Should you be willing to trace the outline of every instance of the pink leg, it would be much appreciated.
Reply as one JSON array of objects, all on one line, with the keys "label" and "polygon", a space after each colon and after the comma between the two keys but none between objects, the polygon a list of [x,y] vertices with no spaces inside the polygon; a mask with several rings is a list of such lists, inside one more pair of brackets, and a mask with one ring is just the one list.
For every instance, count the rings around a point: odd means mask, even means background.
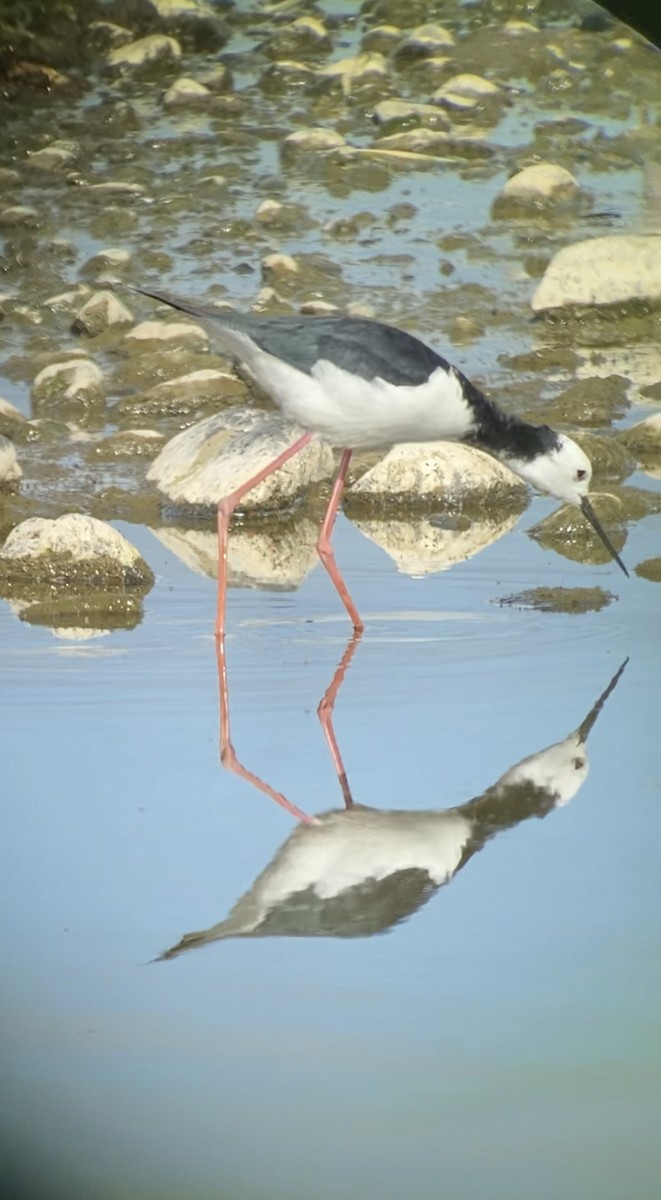
[{"label": "pink leg", "polygon": [[254,476],[219,503],[217,519],[218,537],[218,576],[215,636],[219,638],[224,636],[227,583],[227,554],[229,527],[233,511],[243,496],[286,462],[308,444],[312,436],[309,432],[301,437],[274,460]]},{"label": "pink leg", "polygon": [[231,741],[229,704],[224,635],[216,638],[216,647],[220,702],[220,758],[224,767],[247,781],[275,801],[289,813],[302,823],[311,824],[313,819],[256,775],[250,771],[238,760]]},{"label": "pink leg", "polygon": [[326,513],[321,527],[317,544],[318,554],[334,585],[353,623],[355,632],[360,632],[365,628],[336,563],[330,540],[338,508],[344,487],[347,472],[352,452],[351,450],[344,450],[341,457],[340,466],[334,483]]},{"label": "pink leg", "polygon": [[318,707],[317,711],[324,734],[338,778],[342,792],[346,808],[352,807],[354,803],[343,763],[334,731],[332,719],[336,698],[345,675],[362,635],[362,630],[355,630],[346,648],[329,686],[326,691]]}]

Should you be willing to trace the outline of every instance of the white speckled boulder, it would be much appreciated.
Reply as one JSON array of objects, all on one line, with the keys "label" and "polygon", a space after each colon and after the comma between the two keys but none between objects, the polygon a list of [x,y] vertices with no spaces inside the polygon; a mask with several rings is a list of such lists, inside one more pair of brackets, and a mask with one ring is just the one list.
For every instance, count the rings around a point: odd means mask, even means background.
[{"label": "white speckled boulder", "polygon": [[618,235],[596,238],[565,247],[553,258],[532,299],[532,311],[539,312],[575,306],[598,306],[636,301],[661,302],[661,235]]}]

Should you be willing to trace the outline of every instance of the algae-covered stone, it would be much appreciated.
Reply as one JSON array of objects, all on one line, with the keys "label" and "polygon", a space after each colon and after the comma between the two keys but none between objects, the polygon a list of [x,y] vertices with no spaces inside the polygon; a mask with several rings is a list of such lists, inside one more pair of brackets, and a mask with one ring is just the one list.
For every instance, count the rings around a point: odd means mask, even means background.
[{"label": "algae-covered stone", "polygon": [[617,437],[589,431],[580,431],[574,435],[574,439],[590,458],[593,468],[593,482],[599,483],[610,482],[622,482],[636,469],[636,459],[629,449]]},{"label": "algae-covered stone", "polygon": [[111,327],[126,324],[130,324],[133,320],[133,314],[118,298],[115,294],[109,291],[100,291],[92,294],[75,316],[72,326],[73,332],[85,334],[90,337],[95,337]]},{"label": "algae-covered stone", "polygon": [[94,453],[99,457],[107,459],[140,458],[154,458],[162,447],[165,435],[158,431],[144,429],[121,430],[111,434],[97,442],[94,448]]},{"label": "algae-covered stone", "polygon": [[546,414],[551,424],[572,424],[582,426],[594,426],[603,428],[616,419],[624,415],[630,406],[628,391],[630,382],[626,377],[616,375],[601,377],[597,376],[582,380],[566,389],[549,407]]},{"label": "algae-covered stone", "polygon": [[159,34],[153,34],[125,45],[120,46],[110,51],[106,57],[106,61],[110,67],[118,69],[138,69],[157,62],[176,62],[181,56],[181,47],[175,38]]},{"label": "algae-covered stone", "polygon": [[[301,435],[301,430],[284,419],[280,414],[249,408],[241,408],[215,414],[178,434],[168,442],[150,469],[147,477],[173,502],[207,508],[213,507],[269,464]],[[274,509],[289,504],[316,482],[331,477],[334,467],[334,459],[330,447],[314,439],[307,446],[248,493],[241,501],[241,509]]]},{"label": "algae-covered stone", "polygon": [[39,150],[29,153],[27,160],[29,166],[43,170],[56,170],[70,165],[79,157],[81,150],[78,143],[70,141],[56,140]]},{"label": "algae-covered stone", "polygon": [[234,403],[245,396],[247,391],[246,384],[236,376],[228,372],[215,369],[201,369],[163,382],[146,391],[124,397],[118,403],[115,411],[123,416],[147,418],[183,415],[199,412],[210,406],[218,408],[220,404]]},{"label": "algae-covered stone", "polygon": [[563,167],[553,163],[543,162],[525,168],[509,178],[498,197],[494,200],[493,211],[495,216],[503,217],[529,214],[531,210],[541,209],[575,200],[580,192],[580,185],[573,175]]},{"label": "algae-covered stone", "polygon": [[345,138],[339,133],[331,129],[321,128],[302,128],[286,136],[283,143],[283,152],[316,152],[333,150],[346,144]]},{"label": "algae-covered stone", "polygon": [[25,439],[29,423],[27,419],[17,408],[4,398],[0,397],[0,435],[13,439],[17,437],[21,440]]},{"label": "algae-covered stone", "polygon": [[643,561],[635,567],[635,574],[641,578],[645,579],[651,582],[661,583],[661,557],[654,557]]},{"label": "algae-covered stone", "polygon": [[212,93],[208,87],[194,79],[187,77],[181,77],[172,83],[163,96],[163,104],[167,107],[180,107],[194,105],[207,102]]},{"label": "algae-covered stone", "polygon": [[[560,508],[527,531],[530,536],[545,548],[553,550],[574,561],[597,564],[606,564],[612,561],[610,554],[578,507],[566,505]],[[618,552],[622,550],[626,540],[625,524],[627,517],[625,506],[619,497],[610,493],[601,493],[590,497],[596,514]]]},{"label": "algae-covered stone", "polygon": [[104,399],[103,375],[99,367],[87,358],[76,358],[51,364],[39,372],[32,384],[32,398],[37,407],[73,404],[85,408],[99,404]]},{"label": "algae-covered stone", "polygon": [[164,321],[152,320],[141,323],[125,335],[124,342],[128,349],[139,351],[153,349],[157,344],[165,350],[189,345],[193,342],[208,342],[208,333],[200,326],[190,321]]},{"label": "algae-covered stone", "polygon": [[661,413],[656,413],[618,434],[619,440],[634,454],[643,458],[661,456]]},{"label": "algae-covered stone", "polygon": [[347,492],[347,508],[351,508],[426,507],[433,501],[442,501],[444,507],[460,508],[483,504],[487,499],[491,505],[504,505],[509,512],[513,507],[519,514],[527,505],[527,492],[524,484],[496,460],[478,449],[457,443],[440,442],[436,443],[411,443],[394,446],[376,465],[365,473]]},{"label": "algae-covered stone", "polygon": [[4,436],[0,435],[0,488],[16,484],[22,476],[22,471],[17,459],[16,451],[13,442]]},{"label": "algae-covered stone", "polygon": [[617,599],[613,594],[599,587],[588,588],[538,587],[500,598],[497,602],[500,606],[530,608],[543,612],[577,614],[600,611]]},{"label": "algae-covered stone", "polygon": [[146,591],[153,585],[154,575],[136,548],[111,526],[90,516],[70,512],[54,520],[37,517],[30,518],[14,528],[0,550],[0,590],[5,595],[25,595],[36,598],[41,588],[51,592],[65,586],[68,590]]},{"label": "algae-covered stone", "polygon": [[387,65],[384,56],[379,53],[369,52],[364,53],[333,62],[327,66],[319,69],[317,73],[320,78],[329,82],[339,84],[344,94],[348,95],[358,87],[363,87],[370,84],[379,83],[387,76]]},{"label": "algae-covered stone", "polygon": [[534,312],[543,312],[564,307],[601,306],[641,301],[655,303],[661,302],[661,234],[645,235],[618,235],[596,238],[565,247],[552,260],[531,302]]}]

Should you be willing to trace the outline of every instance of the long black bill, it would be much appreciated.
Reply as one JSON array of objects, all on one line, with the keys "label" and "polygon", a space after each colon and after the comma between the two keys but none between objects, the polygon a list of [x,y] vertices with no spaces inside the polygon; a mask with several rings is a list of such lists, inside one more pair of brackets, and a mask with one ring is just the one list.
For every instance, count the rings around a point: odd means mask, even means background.
[{"label": "long black bill", "polygon": [[599,521],[588,498],[585,495],[581,500],[580,505],[582,512],[597,534],[612,557],[616,562],[627,578],[629,578],[629,572]]},{"label": "long black bill", "polygon": [[584,744],[600,713],[606,701],[617,685],[629,661],[628,656],[621,665],[602,694],[597,700],[577,731],[580,743]]}]

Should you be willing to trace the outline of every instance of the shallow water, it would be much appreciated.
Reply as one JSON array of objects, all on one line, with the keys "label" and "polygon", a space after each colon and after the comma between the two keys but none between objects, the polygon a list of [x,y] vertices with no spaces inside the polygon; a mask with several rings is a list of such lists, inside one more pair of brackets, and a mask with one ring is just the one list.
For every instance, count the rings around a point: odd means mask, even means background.
[{"label": "shallow water", "polygon": [[[403,868],[367,913],[367,894],[357,894],[344,925],[309,894],[285,913],[290,936],[234,936],[154,962],[190,933],[224,921],[298,827],[295,817],[219,760],[220,702],[213,624],[214,582],[203,574],[203,541],[184,542],[167,522],[127,523],[111,510],[112,522],[138,547],[158,577],[136,628],[86,632],[35,627],[0,603],[5,792],[0,943],[5,979],[6,1156],[21,1195],[113,1200],[128,1196],[356,1200],[360,1197],[477,1200],[652,1200],[659,1176],[661,934],[658,865],[660,771],[653,731],[659,692],[658,600],[654,585],[606,566],[572,562],[543,549],[524,533],[556,506],[536,497],[516,527],[473,558],[417,577],[400,572],[387,552],[342,515],[335,534],[336,553],[367,627],[341,680],[349,623],[321,567],[313,566],[296,589],[233,588],[229,595],[227,664],[232,743],[245,769],[311,817],[343,807],[343,796],[315,709],[330,685],[339,682],[333,724],[354,804],[403,813],[401,855],[422,811],[456,809],[439,853],[446,875],[420,891],[420,876]],[[47,99],[11,117],[17,159],[49,136],[86,137],[88,178],[134,177],[149,186],[148,202],[102,203],[52,177],[23,180],[16,200],[51,210],[39,234],[9,237],[7,279],[34,309],[103,245],[129,245],[136,257],[135,278],[160,276],[190,293],[220,282],[239,304],[253,300],[259,276],[234,272],[237,261],[256,265],[267,250],[323,254],[343,268],[330,296],[371,300],[378,312],[427,336],[464,310],[483,322],[483,332],[453,357],[500,388],[519,378],[498,357],[582,337],[531,325],[527,305],[535,281],[522,270],[522,257],[606,230],[637,228],[645,216],[640,158],[614,165],[588,154],[583,175],[602,214],[568,226],[515,227],[490,222],[491,201],[534,138],[533,124],[565,113],[551,96],[529,97],[495,127],[496,161],[479,180],[460,169],[387,176],[374,191],[317,176],[307,165],[281,172],[275,140],[232,151],[231,219],[250,217],[266,193],[303,204],[318,223],[307,231],[239,238],[224,233],[216,198],[191,196],[183,162],[196,174],[218,168],[217,126],[203,114],[163,114],[154,87],[102,83],[63,110]],[[626,658],[628,663],[589,733],[589,774],[564,804],[541,788],[496,793],[496,824],[471,823],[487,792],[512,768],[577,731]],[[131,495],[144,466],[105,464],[74,485],[48,475],[52,460],[75,476],[80,443],[22,448],[24,515],[65,507],[68,485],[81,507],[112,482]],[[61,314],[4,322],[0,392],[28,413],[33,355],[76,345]],[[578,375],[626,370],[640,384],[658,380],[658,346],[643,337],[627,345],[583,348]],[[569,615],[498,603],[533,587],[602,587],[616,596],[602,611]],[[582,146],[637,129],[645,120],[604,84],[602,107],[589,113]],[[143,124],[136,134],[101,139],[91,114],[97,99],[125,88]],[[658,552],[661,516],[650,515],[631,526],[623,554],[629,567]],[[322,224],[369,209],[374,214],[374,241],[329,239]],[[251,108],[287,130],[298,98],[255,100]],[[56,233],[75,249],[69,266],[41,250]],[[394,229],[383,216],[393,205],[414,200],[418,211]],[[215,213],[213,256],[190,243]],[[560,370],[537,377],[546,397],[572,382]],[[632,387],[633,420],[656,410]],[[112,377],[118,357],[104,346],[92,352]],[[453,232],[470,235],[465,247],[442,249],[440,239]],[[171,264],[150,268],[147,254],[165,245]],[[659,480],[637,471],[628,482],[658,492]],[[116,233],[117,208],[134,213],[135,225]],[[481,301],[460,292],[470,282],[487,289]],[[445,257],[455,266],[448,284],[437,268]],[[355,51],[353,30],[340,53]]]}]

